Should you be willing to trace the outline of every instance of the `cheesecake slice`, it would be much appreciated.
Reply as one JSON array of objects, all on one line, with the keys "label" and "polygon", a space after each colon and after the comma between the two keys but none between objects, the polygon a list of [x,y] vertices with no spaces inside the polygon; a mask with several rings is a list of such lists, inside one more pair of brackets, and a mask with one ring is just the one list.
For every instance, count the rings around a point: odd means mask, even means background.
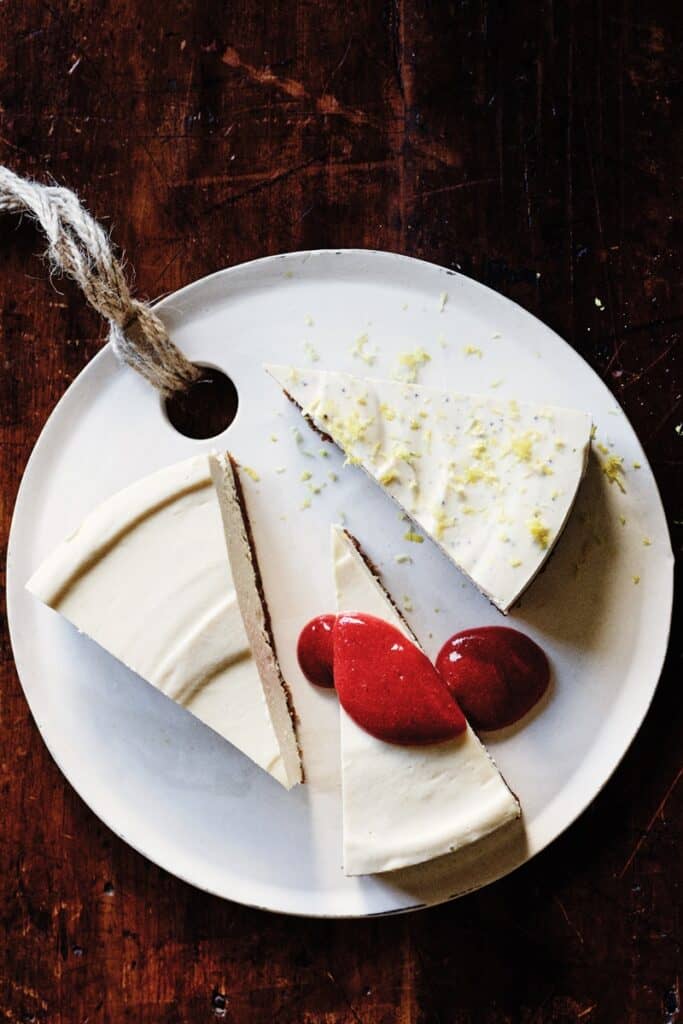
[{"label": "cheesecake slice", "polygon": [[[520,806],[470,726],[454,740],[425,746],[402,746],[381,741],[366,732],[340,707],[343,825],[343,868],[346,876],[384,872],[424,862],[459,849],[491,833],[520,816]],[[338,612],[366,613],[385,620],[415,643],[414,637],[352,537],[339,527],[332,527],[333,558]]]},{"label": "cheesecake slice", "polygon": [[[585,412],[438,389],[388,380],[371,380],[342,373],[270,365],[266,368],[316,429],[333,440],[344,451],[348,463],[359,464],[502,612],[506,613],[538,573],[566,524],[587,464],[591,432],[591,417]],[[409,539],[422,539],[409,531]]]},{"label": "cheesecake slice", "polygon": [[287,692],[278,667],[248,519],[240,492],[239,475],[228,458],[216,459],[213,468],[217,486],[213,486],[211,457],[200,455],[158,471],[110,497],[89,514],[77,530],[46,559],[27,584],[27,589],[152,685],[199,718],[287,788],[302,780],[301,766]]}]

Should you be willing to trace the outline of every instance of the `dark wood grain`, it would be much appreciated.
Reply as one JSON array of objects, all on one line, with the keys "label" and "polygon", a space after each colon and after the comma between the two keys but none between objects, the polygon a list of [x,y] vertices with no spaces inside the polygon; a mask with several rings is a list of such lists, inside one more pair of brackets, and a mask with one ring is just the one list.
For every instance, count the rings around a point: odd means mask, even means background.
[{"label": "dark wood grain", "polygon": [[[0,159],[20,172],[75,186],[126,251],[141,294],[156,296],[230,263],[284,250],[323,246],[365,246],[402,251],[462,270],[515,299],[566,337],[607,382],[638,430],[658,478],[679,551],[681,539],[681,323],[681,5],[669,0],[513,3],[490,0],[295,0],[153,3],[136,0],[6,0],[0,7]],[[0,706],[0,1021],[99,1022],[327,1022],[333,1024],[674,1023],[681,1020],[679,928],[683,800],[680,615],[670,657],[650,715],[617,773],[585,815],[549,849],[510,878],[454,904],[409,917],[353,922],[304,921],[255,912],[196,892],[133,853],[96,820],[62,778],[38,736],[17,681],[3,619]],[[58,397],[101,344],[102,328],[70,285],[49,281],[37,255],[44,245],[27,224],[0,221],[0,379],[1,516],[4,545],[18,482],[34,441]]]}]

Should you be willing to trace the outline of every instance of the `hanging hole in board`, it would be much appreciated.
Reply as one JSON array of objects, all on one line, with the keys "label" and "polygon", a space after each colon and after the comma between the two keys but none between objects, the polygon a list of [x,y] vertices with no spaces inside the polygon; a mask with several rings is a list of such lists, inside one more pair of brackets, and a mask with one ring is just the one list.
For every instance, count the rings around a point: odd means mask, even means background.
[{"label": "hanging hole in board", "polygon": [[197,364],[202,372],[201,376],[188,390],[171,396],[163,400],[163,406],[168,420],[177,431],[187,437],[195,439],[207,439],[219,435],[232,423],[236,416],[239,402],[237,390],[231,379],[222,371],[214,367]]}]

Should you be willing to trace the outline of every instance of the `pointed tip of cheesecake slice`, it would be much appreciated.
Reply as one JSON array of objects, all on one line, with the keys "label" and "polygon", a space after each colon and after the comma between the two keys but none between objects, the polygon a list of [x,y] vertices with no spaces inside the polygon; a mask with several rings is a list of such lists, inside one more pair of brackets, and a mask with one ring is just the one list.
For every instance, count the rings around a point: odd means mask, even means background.
[{"label": "pointed tip of cheesecake slice", "polygon": [[[390,595],[381,581],[377,569],[363,551],[359,542],[350,532],[340,525],[332,524],[331,529],[332,553],[336,599],[338,611],[354,611],[377,615],[398,629],[413,642],[417,643],[416,638]],[[377,611],[373,612],[369,604],[371,600]],[[353,607],[355,599],[358,607]]]},{"label": "pointed tip of cheesecake slice", "polygon": [[[460,738],[423,747],[405,747],[383,742],[366,733],[340,708],[342,764],[343,844],[344,874],[353,876],[396,870],[452,853],[489,835],[521,817],[520,805],[506,784],[485,748],[469,726]],[[332,546],[338,612],[348,611],[368,613],[388,621],[416,643],[414,636],[355,538],[341,527],[332,526]]]},{"label": "pointed tip of cheesecake slice", "polygon": [[243,469],[228,451],[219,455],[212,454],[209,458],[211,473],[221,511],[228,554],[241,615],[259,676],[272,723],[279,741],[282,761],[278,779],[287,789],[304,780],[301,759],[295,732],[295,717],[291,694],[282,675],[275,647],[269,609],[263,586],[256,548],[243,487]]},{"label": "pointed tip of cheesecake slice", "polygon": [[315,429],[339,445],[349,463],[359,465],[389,495],[420,529],[426,533],[491,602],[506,614],[542,569],[568,519],[587,465],[592,423],[590,415],[582,411],[435,388],[392,380],[375,380],[344,373],[267,364],[265,368]]},{"label": "pointed tip of cheesecake slice", "polygon": [[[302,776],[290,712],[272,713],[241,616],[219,508],[207,455],[198,455],[158,470],[106,498],[46,558],[27,583],[27,589],[151,685],[201,720],[288,789]],[[243,537],[247,529],[235,509],[235,530]],[[248,571],[238,589],[254,587]],[[279,708],[287,705],[283,694]]]}]

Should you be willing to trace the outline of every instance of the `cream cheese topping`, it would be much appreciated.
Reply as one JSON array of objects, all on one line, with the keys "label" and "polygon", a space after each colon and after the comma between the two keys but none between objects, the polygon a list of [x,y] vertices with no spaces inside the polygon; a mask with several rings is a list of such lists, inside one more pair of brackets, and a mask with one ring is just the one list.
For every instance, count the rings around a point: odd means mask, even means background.
[{"label": "cream cheese topping", "polygon": [[[388,871],[420,863],[457,850],[495,831],[520,816],[519,804],[506,785],[490,756],[469,726],[461,737],[441,744],[409,747],[386,743],[369,735],[340,708],[343,821],[343,862],[345,875],[359,875]],[[364,612],[386,620],[415,642],[413,635],[344,529],[332,527],[334,569],[338,611]]]},{"label": "cream cheese topping", "polygon": [[540,570],[565,525],[587,464],[592,420],[586,412],[441,390],[403,382],[366,379],[343,373],[267,365],[267,369],[315,427],[333,439],[345,453],[349,463],[361,465],[502,612],[507,612]]},{"label": "cream cheese topping", "polygon": [[261,682],[240,611],[238,594],[253,584],[243,567],[231,568],[208,456],[201,455],[167,467],[135,483],[104,501],[41,565],[26,587],[122,662],[232,743],[287,788],[301,779],[298,757],[292,762],[291,750],[296,748],[291,718],[270,713],[269,684]]}]

